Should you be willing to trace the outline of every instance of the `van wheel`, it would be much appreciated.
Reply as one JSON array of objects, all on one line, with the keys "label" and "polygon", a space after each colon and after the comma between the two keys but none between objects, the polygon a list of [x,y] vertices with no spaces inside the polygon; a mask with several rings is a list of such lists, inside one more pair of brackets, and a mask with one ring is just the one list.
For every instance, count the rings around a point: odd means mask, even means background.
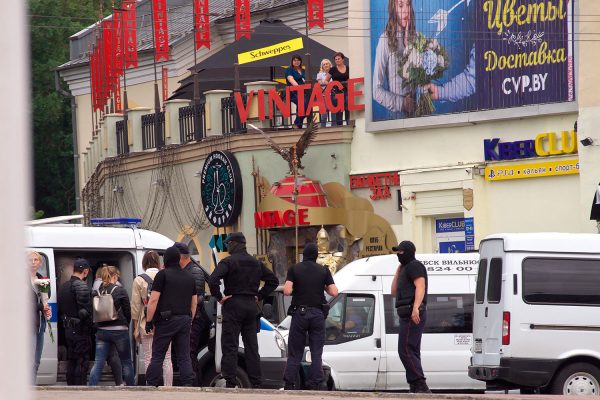
[{"label": "van wheel", "polygon": [[600,395],[600,369],[593,365],[585,363],[575,363],[562,368],[554,380],[552,387],[552,394],[565,395],[577,395],[596,396]]},{"label": "van wheel", "polygon": [[[203,387],[226,387],[226,380],[222,377],[221,373],[217,373],[213,364],[203,374]],[[252,388],[247,374],[243,369],[238,366],[236,372],[237,387],[244,388]]]}]

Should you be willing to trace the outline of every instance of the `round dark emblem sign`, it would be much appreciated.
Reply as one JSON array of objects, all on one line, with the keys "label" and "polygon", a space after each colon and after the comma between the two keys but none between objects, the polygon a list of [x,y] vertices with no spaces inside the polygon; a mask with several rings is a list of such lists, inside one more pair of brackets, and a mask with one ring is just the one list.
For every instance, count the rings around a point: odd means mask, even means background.
[{"label": "round dark emblem sign", "polygon": [[242,180],[239,165],[233,153],[226,151],[214,151],[209,154],[206,159],[201,172],[201,198],[205,214],[212,225],[216,227],[222,227],[230,225],[236,220],[240,213],[242,204]]}]

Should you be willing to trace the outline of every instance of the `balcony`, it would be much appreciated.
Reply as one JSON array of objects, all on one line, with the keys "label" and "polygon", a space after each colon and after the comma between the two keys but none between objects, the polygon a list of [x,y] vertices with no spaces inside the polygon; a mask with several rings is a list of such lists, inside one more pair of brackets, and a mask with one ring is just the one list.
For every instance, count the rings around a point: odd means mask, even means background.
[{"label": "balcony", "polygon": [[[215,143],[219,143],[221,139],[236,137],[235,145],[231,144],[232,150],[237,145],[239,151],[266,148],[267,144],[263,136],[250,126],[240,121],[234,94],[227,90],[213,90],[205,93],[205,101],[195,105],[188,100],[172,100],[165,102],[164,111],[155,114],[151,108],[141,107],[129,109],[126,116],[122,114],[108,114],[104,116],[99,128],[82,156],[85,183],[102,166],[104,160],[124,156],[125,163],[129,159],[145,160],[150,164],[156,150],[164,148],[181,148],[182,153],[191,152],[185,157],[196,157],[201,159]],[[260,120],[255,100],[253,105],[247,108],[249,122],[260,129],[278,137],[278,141],[281,145],[294,144],[301,132],[293,126],[296,115],[296,106],[292,104],[289,115],[283,116],[279,109],[275,109],[271,119]],[[353,131],[353,122],[343,120],[343,116],[332,114],[318,114],[318,109],[313,116],[323,130],[318,137],[326,143],[350,143]],[[247,83],[247,90],[267,89],[274,86],[274,82]],[[268,106],[264,108],[268,119]],[[241,94],[245,104],[246,94]],[[348,126],[336,126],[338,121],[342,125]]]}]

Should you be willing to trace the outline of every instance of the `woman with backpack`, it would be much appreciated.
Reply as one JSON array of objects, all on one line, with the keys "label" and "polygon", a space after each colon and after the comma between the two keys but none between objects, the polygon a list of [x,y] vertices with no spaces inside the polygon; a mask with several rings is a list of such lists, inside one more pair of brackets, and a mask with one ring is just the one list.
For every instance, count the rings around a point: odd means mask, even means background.
[{"label": "woman with backpack", "polygon": [[[133,283],[131,305],[131,312],[134,323],[134,336],[137,342],[142,344],[144,355],[145,368],[147,369],[150,363],[152,354],[152,343],[153,337],[152,333],[146,335],[146,306],[148,302],[154,278],[159,271],[160,261],[159,254],[155,251],[147,251],[142,260],[142,267],[145,272],[134,279]],[[172,386],[173,378],[173,367],[171,359],[171,350],[169,346],[163,365],[163,380],[164,386]]]},{"label": "woman with backpack", "polygon": [[[115,345],[122,365],[124,381],[127,386],[135,386],[135,378],[133,364],[131,356],[131,346],[129,338],[129,324],[131,320],[131,311],[129,298],[126,290],[116,284],[119,278],[119,270],[113,266],[106,266],[101,273],[102,283],[98,291],[94,292],[93,296],[103,296],[110,295],[116,312],[116,319],[101,322],[97,322],[95,361],[91,371],[88,384],[91,386],[96,386],[101,378],[103,368],[109,355],[111,345]],[[94,313],[98,312],[94,307]],[[92,302],[96,304],[96,299]]]}]

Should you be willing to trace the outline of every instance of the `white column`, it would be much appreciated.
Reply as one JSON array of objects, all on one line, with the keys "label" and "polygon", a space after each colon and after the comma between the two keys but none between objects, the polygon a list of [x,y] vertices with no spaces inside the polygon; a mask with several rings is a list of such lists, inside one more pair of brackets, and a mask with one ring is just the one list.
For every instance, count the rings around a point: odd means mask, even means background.
[{"label": "white column", "polygon": [[123,114],[110,114],[105,117],[104,133],[104,137],[102,143],[102,154],[100,160],[101,161],[106,157],[113,157],[117,155],[116,123],[123,120]]},{"label": "white column", "polygon": [[191,102],[190,100],[185,100],[178,99],[174,100],[169,100],[165,102],[165,119],[166,141],[167,144],[180,144],[181,142],[180,130],[179,121],[179,110],[180,108],[189,106]]},{"label": "white column", "polygon": [[[269,114],[269,108],[268,93],[270,88],[276,88],[278,82],[268,81],[256,81],[245,83],[247,93],[254,92],[253,99],[249,108],[248,117],[248,122],[260,128],[268,128],[271,122],[267,119]],[[264,111],[266,115],[266,119],[262,120],[259,119],[258,106],[259,105],[258,94],[258,90],[264,90],[265,94],[263,101]]]},{"label": "white column", "polygon": [[222,130],[221,99],[230,96],[232,92],[228,90],[213,90],[205,92],[204,93],[206,101],[205,105],[206,123],[206,136],[219,136],[223,134]]},{"label": "white column", "polygon": [[131,152],[138,152],[142,151],[142,123],[141,119],[142,115],[151,113],[151,109],[146,107],[138,107],[133,109],[128,110],[128,117],[129,125],[128,130],[131,140],[131,144],[130,148]]}]

